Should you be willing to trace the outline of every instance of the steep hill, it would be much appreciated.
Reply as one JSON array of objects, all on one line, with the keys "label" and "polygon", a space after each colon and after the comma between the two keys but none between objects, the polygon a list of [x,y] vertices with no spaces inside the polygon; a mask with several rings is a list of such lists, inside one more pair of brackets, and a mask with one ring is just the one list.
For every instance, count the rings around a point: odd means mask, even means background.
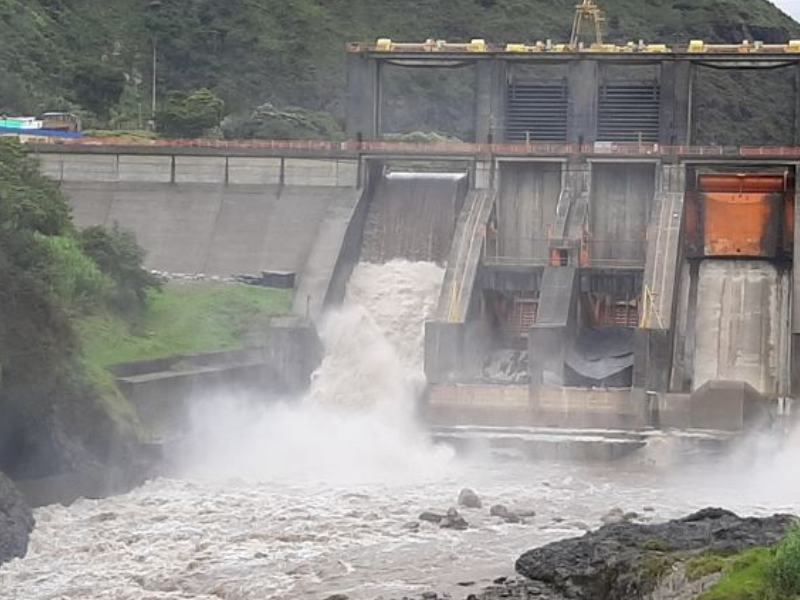
[{"label": "steep hill", "polygon": [[[430,37],[460,40],[478,37],[497,42],[568,38],[575,0],[45,0],[0,0],[0,112],[38,112],[44,109],[58,109],[69,103],[87,108],[118,126],[148,115],[153,41],[157,40],[159,92],[209,87],[224,98],[230,111],[242,113],[266,102],[328,111],[342,117],[344,42],[365,41],[385,36],[406,40],[422,40]],[[717,42],[735,42],[746,38],[780,42],[800,35],[800,26],[766,0],[602,0],[608,19],[608,37],[615,41],[639,40],[675,42],[696,38]],[[123,74],[127,82],[119,104],[116,77]]]}]

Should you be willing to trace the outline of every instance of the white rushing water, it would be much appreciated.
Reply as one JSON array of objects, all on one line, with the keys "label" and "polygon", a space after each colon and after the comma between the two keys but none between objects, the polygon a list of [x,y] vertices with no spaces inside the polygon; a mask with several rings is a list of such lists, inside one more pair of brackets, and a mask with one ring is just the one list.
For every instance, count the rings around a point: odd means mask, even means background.
[{"label": "white rushing water", "polygon": [[[0,598],[14,600],[107,598],[145,600],[185,598],[244,600],[322,599],[341,592],[354,600],[397,597],[431,590],[450,591],[459,599],[498,576],[512,573],[514,559],[524,550],[598,526],[601,515],[614,506],[640,512],[648,521],[671,518],[708,505],[720,505],[752,515],[799,510],[800,489],[794,466],[800,439],[783,448],[757,446],[721,465],[663,469],[634,464],[586,466],[455,458],[449,448],[433,445],[415,419],[414,408],[422,383],[422,345],[424,320],[435,308],[444,271],[428,263],[393,262],[386,265],[361,264],[352,276],[345,308],[329,317],[321,332],[327,352],[307,398],[299,402],[266,406],[252,398],[210,398],[192,417],[192,444],[183,459],[184,478],[155,480],[128,494],[99,501],[80,500],[70,507],[50,506],[36,511],[37,522],[28,557],[0,567]],[[444,530],[416,519],[424,509],[452,507],[462,486],[474,488],[483,499],[485,509],[463,511],[472,528],[462,532]],[[493,503],[537,510],[525,524],[503,524],[487,514]]]}]

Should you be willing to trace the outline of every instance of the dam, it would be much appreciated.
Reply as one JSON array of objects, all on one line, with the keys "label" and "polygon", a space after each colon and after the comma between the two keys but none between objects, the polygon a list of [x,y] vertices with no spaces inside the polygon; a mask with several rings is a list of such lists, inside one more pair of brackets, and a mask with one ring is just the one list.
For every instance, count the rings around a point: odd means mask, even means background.
[{"label": "dam", "polygon": [[[442,436],[458,436],[462,428],[491,431],[615,432],[641,446],[652,432],[677,430],[735,433],[771,420],[788,408],[800,385],[793,357],[800,347],[800,313],[794,305],[798,148],[692,146],[698,118],[695,88],[706,70],[770,69],[794,77],[800,67],[795,45],[651,47],[557,50],[440,43],[416,45],[382,41],[375,46],[351,45],[348,54],[348,134],[347,142],[62,143],[34,145],[46,174],[57,180],[70,198],[78,225],[118,223],[133,230],[148,253],[148,267],[170,273],[282,278],[295,282],[294,317],[275,324],[273,337],[279,368],[301,387],[322,359],[313,339],[325,312],[342,303],[351,273],[358,263],[385,264],[397,259],[435,263],[446,270],[436,307],[424,324],[425,419]],[[426,144],[383,141],[381,85],[390,65],[408,70],[449,67],[475,70],[474,141]],[[794,139],[800,147],[800,110],[795,111]]]},{"label": "dam", "polygon": [[677,430],[740,432],[766,418],[793,397],[794,308],[795,162],[779,155],[747,154],[709,156],[701,149],[646,146],[502,145],[456,145],[433,155],[412,145],[363,142],[358,150],[346,143],[321,151],[249,150],[250,157],[230,148],[118,147],[38,146],[44,171],[61,181],[80,225],[119,223],[134,230],[148,252],[148,266],[162,272],[226,276],[292,273],[295,280],[295,317],[277,327],[292,358],[280,368],[298,381],[307,380],[319,361],[308,336],[325,312],[343,301],[348,279],[358,262],[425,261],[446,267],[437,305],[425,322],[424,364],[427,386],[423,411],[430,426],[447,439],[466,427],[480,431],[556,429],[573,436],[613,430],[639,448],[652,431]]}]

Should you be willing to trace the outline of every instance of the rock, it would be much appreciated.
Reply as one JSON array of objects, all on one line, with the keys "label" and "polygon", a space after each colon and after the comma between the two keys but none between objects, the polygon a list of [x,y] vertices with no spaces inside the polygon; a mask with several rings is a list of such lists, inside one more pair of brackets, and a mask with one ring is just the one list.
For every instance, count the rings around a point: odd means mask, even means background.
[{"label": "rock", "polygon": [[630,512],[626,512],[623,516],[623,520],[626,521],[631,522],[629,521],[634,521],[640,518],[640,516],[637,512],[631,511]]},{"label": "rock", "polygon": [[499,505],[493,505],[490,509],[490,516],[500,517],[508,523],[520,523],[524,520],[516,513],[509,510],[506,506],[497,504]]},{"label": "rock", "polygon": [[643,512],[655,512],[655,507],[651,506],[646,506],[642,508]]},{"label": "rock", "polygon": [[[516,562],[516,571],[542,588],[542,599],[553,593],[568,600],[638,600],[647,597],[688,553],[718,552],[723,553],[737,553],[754,547],[775,545],[784,537],[795,520],[791,515],[777,515],[767,518],[743,518],[723,509],[706,509],[680,519],[656,525],[625,522],[612,523],[578,538],[560,541],[525,553]],[[613,515],[620,516],[621,511],[614,510]],[[598,596],[597,590],[603,590],[602,596]]]},{"label": "rock", "polygon": [[455,508],[448,509],[448,511],[446,516],[441,520],[440,525],[441,528],[460,530],[466,530],[469,526],[468,522],[458,512]]},{"label": "rock", "polygon": [[490,509],[490,515],[503,518],[509,514],[509,511],[507,507],[501,504],[496,504],[498,505],[493,505]]},{"label": "rock", "polygon": [[468,488],[465,488],[460,491],[458,499],[458,505],[465,508],[474,509],[478,509],[482,508],[482,502],[476,493],[472,490]]},{"label": "rock", "polygon": [[532,509],[519,508],[515,508],[511,510],[515,514],[523,518],[532,518],[536,516],[536,512]]},{"label": "rock", "polygon": [[35,524],[31,509],[13,483],[4,475],[0,472],[0,565],[15,558],[24,557],[27,551],[30,534]]},{"label": "rock", "polygon": [[438,524],[446,517],[446,513],[441,511],[435,510],[429,510],[420,514],[419,519],[428,522]]},{"label": "rock", "polygon": [[334,594],[328,597],[324,600],[349,600],[348,596],[344,594]]},{"label": "rock", "polygon": [[414,532],[418,531],[420,528],[420,523],[417,521],[413,521],[411,522],[407,522],[402,525],[402,529]]},{"label": "rock", "polygon": [[625,521],[624,515],[625,513],[619,508],[613,508],[604,515],[600,519],[603,524],[607,525],[612,524],[616,524],[621,523]]},{"label": "rock", "polygon": [[437,600],[439,595],[435,592],[423,592],[421,596],[422,600]]}]

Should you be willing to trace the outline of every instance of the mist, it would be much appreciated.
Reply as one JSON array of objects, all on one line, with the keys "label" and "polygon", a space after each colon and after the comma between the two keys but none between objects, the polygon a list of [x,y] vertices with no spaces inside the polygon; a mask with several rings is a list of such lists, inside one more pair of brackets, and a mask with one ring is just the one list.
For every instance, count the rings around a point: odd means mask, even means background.
[{"label": "mist", "polygon": [[220,394],[195,401],[190,413],[188,438],[178,458],[179,470],[186,475],[217,478],[239,477],[257,480],[318,481],[341,484],[410,482],[440,477],[452,466],[454,454],[451,448],[433,443],[418,420],[416,408],[426,383],[421,364],[425,321],[435,308],[444,271],[434,264],[394,261],[384,265],[360,264],[352,275],[345,306],[327,314],[319,329],[326,356],[313,376],[309,391],[303,398],[286,398],[271,401],[260,394]]}]

